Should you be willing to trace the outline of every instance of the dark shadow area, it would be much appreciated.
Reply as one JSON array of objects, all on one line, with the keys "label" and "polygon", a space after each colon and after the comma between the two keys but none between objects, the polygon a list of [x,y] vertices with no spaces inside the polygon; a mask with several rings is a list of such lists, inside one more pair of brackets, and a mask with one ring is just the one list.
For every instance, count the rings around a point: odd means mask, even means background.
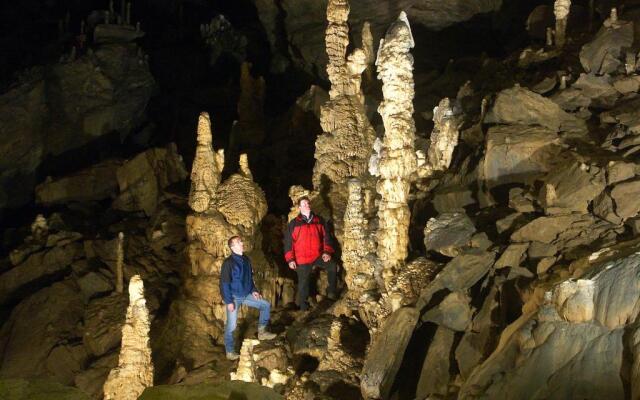
[{"label": "dark shadow area", "polygon": [[312,373],[316,370],[319,364],[318,359],[312,356],[305,354],[294,355],[292,363],[297,376],[300,376],[306,372]]}]

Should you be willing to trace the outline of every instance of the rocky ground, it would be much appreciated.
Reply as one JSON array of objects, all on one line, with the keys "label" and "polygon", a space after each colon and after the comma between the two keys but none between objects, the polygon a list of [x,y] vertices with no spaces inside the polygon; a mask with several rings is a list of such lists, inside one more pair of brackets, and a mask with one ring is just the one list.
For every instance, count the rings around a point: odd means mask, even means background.
[{"label": "rocky ground", "polygon": [[[271,172],[287,169],[286,159],[306,138],[294,132],[304,128],[320,134],[321,107],[330,95],[314,85],[287,113],[269,122],[250,110],[262,109],[264,85],[245,71],[236,134],[241,142],[273,140],[262,147],[246,149],[239,141],[214,173],[191,175],[192,182],[214,183],[207,206],[194,206],[186,165],[175,144],[105,160],[72,173],[23,184],[35,186],[35,199],[44,212],[29,225],[5,231],[5,246],[11,249],[0,261],[0,397],[26,399],[43,392],[64,398],[102,398],[104,381],[117,364],[128,298],[116,290],[118,233],[124,232],[124,281],[138,274],[144,282],[156,386],[146,390],[140,399],[250,396],[296,399],[638,398],[639,394],[640,334],[637,328],[640,292],[640,232],[639,94],[635,10],[631,7],[588,28],[570,31],[564,48],[537,43],[498,59],[485,55],[453,60],[437,74],[414,68],[417,166],[410,183],[407,260],[389,275],[384,275],[368,252],[353,256],[348,239],[375,244],[380,223],[377,212],[352,206],[352,192],[331,198],[313,197],[314,208],[329,215],[339,206],[359,224],[338,224],[345,253],[340,300],[332,302],[322,296],[327,278],[321,273],[310,312],[298,312],[293,305],[294,275],[283,266],[281,242],[285,216],[266,212],[270,194],[312,171],[294,171],[265,188],[266,172],[254,166],[272,159]],[[36,143],[6,142],[0,153],[15,155],[10,168],[1,170],[0,180],[34,175],[44,156],[73,131],[81,147],[85,137],[119,130],[130,131],[149,97],[153,79],[132,41],[139,33],[133,26],[101,33],[107,38],[92,51],[62,60],[51,75],[36,75],[0,97],[0,115],[18,115],[0,132],[8,134],[42,116],[34,128]],[[225,359],[216,266],[224,252],[223,232],[247,234],[258,284],[274,306],[271,329],[279,335],[273,341],[256,341],[256,313],[244,309],[238,331],[241,359],[236,363]],[[344,95],[364,98],[357,118],[368,118],[380,139],[385,129],[374,111],[383,99],[370,65],[363,69],[363,93]],[[52,135],[45,135],[51,103],[76,109]],[[453,21],[427,19],[430,1],[410,10],[408,17],[436,30]],[[324,47],[321,34],[298,54],[311,69]],[[290,31],[312,24],[314,12],[284,22]],[[80,87],[76,80],[93,83],[78,96],[57,86]],[[530,16],[531,27],[544,23],[545,10],[536,9]],[[281,5],[293,17],[299,6],[285,1]],[[133,94],[123,101],[122,88],[134,85]],[[484,1],[475,12],[490,10],[496,4]],[[356,272],[348,269],[359,257],[365,261]],[[263,385],[228,383],[230,377]],[[256,1],[258,8],[274,8],[270,1]],[[426,171],[436,157],[444,166]],[[358,205],[368,202],[358,186]],[[366,11],[354,8],[354,22]],[[467,19],[465,12],[452,15],[457,21]],[[207,37],[219,21],[202,30]],[[244,148],[253,168],[239,154]],[[434,157],[433,144],[444,142]],[[292,198],[306,189],[292,188]],[[357,275],[369,267],[371,277]]]}]

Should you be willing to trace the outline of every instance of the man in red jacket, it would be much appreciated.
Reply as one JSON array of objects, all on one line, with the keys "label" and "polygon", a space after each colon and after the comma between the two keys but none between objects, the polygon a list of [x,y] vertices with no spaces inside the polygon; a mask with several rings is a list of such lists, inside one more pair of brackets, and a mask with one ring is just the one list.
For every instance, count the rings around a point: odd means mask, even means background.
[{"label": "man in red jacket", "polygon": [[337,267],[332,258],[334,251],[332,238],[327,225],[321,217],[312,213],[309,198],[305,196],[298,200],[300,214],[289,222],[287,231],[284,238],[284,245],[285,259],[288,264],[289,268],[297,272],[298,280],[297,303],[301,310],[308,310],[307,298],[309,294],[309,280],[312,268],[315,265],[323,268],[327,271],[329,284],[327,297],[332,300],[336,299],[337,289],[336,285],[337,279]]}]

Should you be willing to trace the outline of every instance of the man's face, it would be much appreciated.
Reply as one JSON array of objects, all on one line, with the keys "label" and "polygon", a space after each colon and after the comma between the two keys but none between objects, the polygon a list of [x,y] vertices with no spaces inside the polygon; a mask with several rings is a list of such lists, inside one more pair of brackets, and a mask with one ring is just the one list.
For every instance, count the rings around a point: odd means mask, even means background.
[{"label": "man's face", "polygon": [[309,201],[307,200],[302,200],[299,205],[300,212],[305,215],[307,215],[309,214],[311,210]]},{"label": "man's face", "polygon": [[232,243],[231,248],[233,252],[238,254],[242,254],[244,250],[244,246],[243,242],[241,238],[236,238]]}]

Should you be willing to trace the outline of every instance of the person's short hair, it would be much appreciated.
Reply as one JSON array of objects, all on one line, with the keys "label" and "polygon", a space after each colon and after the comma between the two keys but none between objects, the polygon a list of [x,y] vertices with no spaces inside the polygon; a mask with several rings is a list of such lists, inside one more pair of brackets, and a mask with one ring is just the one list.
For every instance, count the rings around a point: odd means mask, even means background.
[{"label": "person's short hair", "polygon": [[310,200],[308,196],[300,196],[302,197],[298,198],[297,205],[300,206],[301,202],[304,200],[308,201],[310,204]]},{"label": "person's short hair", "polygon": [[236,239],[240,239],[241,237],[239,235],[235,235],[229,238],[227,243],[229,248],[231,248],[233,244]]}]

